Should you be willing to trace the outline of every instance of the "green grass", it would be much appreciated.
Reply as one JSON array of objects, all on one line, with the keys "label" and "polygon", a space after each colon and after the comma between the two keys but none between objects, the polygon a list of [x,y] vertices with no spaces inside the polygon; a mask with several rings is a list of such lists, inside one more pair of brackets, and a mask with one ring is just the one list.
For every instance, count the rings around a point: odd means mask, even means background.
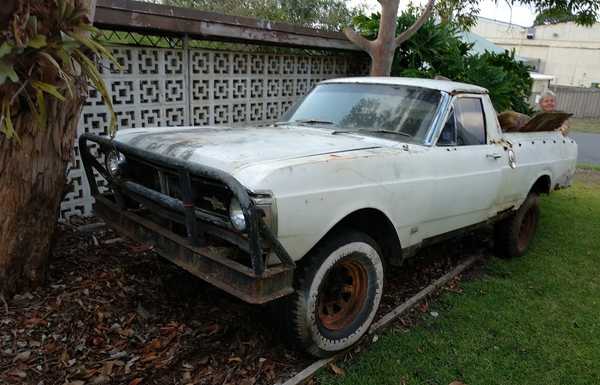
[{"label": "green grass", "polygon": [[592,133],[600,133],[600,119],[589,119],[577,118],[573,118],[569,120],[569,123],[572,131]]},{"label": "green grass", "polygon": [[483,277],[463,283],[464,292],[460,294],[447,293],[430,305],[430,309],[439,312],[437,319],[425,314],[422,323],[407,331],[393,329],[384,334],[372,347],[345,366],[346,374],[340,378],[322,371],[318,380],[322,384],[354,384],[367,385],[434,384],[447,385],[456,379],[470,385],[513,384],[517,385],[600,384],[600,173],[591,176],[580,176],[573,188],[560,191],[542,199],[542,213],[540,227],[530,250],[524,257],[512,260],[492,259],[486,263]]}]

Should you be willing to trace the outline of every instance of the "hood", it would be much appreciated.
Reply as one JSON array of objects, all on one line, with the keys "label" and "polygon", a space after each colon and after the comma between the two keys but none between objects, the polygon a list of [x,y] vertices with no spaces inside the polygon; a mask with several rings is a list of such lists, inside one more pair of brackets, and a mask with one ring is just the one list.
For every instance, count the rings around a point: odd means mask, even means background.
[{"label": "hood", "polygon": [[330,130],[308,127],[296,127],[281,126],[276,127],[225,128],[221,127],[186,127],[129,129],[120,131],[115,138],[116,141],[167,156],[217,168],[230,173],[245,167],[265,162],[293,159],[323,154],[352,151],[380,147],[381,143],[377,139],[354,135],[332,135]]}]

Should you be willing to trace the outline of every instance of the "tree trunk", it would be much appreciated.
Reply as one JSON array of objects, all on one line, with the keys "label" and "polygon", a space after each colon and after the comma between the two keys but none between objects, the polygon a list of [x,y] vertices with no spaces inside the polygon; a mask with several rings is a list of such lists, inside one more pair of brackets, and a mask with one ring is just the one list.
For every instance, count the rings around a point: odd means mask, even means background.
[{"label": "tree trunk", "polygon": [[[71,156],[81,109],[87,95],[87,80],[80,75],[73,97],[61,102],[51,97],[47,97],[47,126],[42,128],[36,127],[34,118],[28,109],[19,110],[13,118],[15,130],[19,137],[19,141],[0,135],[0,293],[10,294],[37,286],[44,282],[53,238],[55,232],[59,207],[66,181],[66,167]],[[94,10],[95,0],[83,2]],[[53,0],[45,0],[53,5],[57,6]]]},{"label": "tree trunk", "polygon": [[378,0],[381,5],[382,9],[378,33],[377,38],[372,41],[368,40],[350,28],[345,28],[344,33],[348,39],[368,53],[371,59],[371,63],[370,76],[390,76],[394,57],[395,50],[405,41],[415,34],[431,14],[435,0],[429,0],[421,16],[416,20],[414,24],[395,37],[398,8],[400,0]]},{"label": "tree trunk", "polygon": [[60,202],[66,181],[65,172],[74,142],[82,99],[62,102],[49,101],[48,127],[41,129],[35,128],[31,114],[20,115],[15,122],[15,130],[19,133],[21,144],[0,134],[0,206],[1,210],[0,223],[0,290],[8,294],[41,284],[44,280],[51,243],[55,230]]},{"label": "tree trunk", "polygon": [[377,38],[373,42],[373,47],[372,62],[370,76],[390,76],[393,61],[394,53],[397,47],[395,40],[396,30],[396,22],[399,4],[399,0],[387,0],[382,6],[379,30]]},{"label": "tree trunk", "polygon": [[370,76],[390,76],[391,71],[394,57],[394,53],[396,48],[393,43],[385,43],[384,42],[375,45],[373,49],[374,51],[371,60]]}]

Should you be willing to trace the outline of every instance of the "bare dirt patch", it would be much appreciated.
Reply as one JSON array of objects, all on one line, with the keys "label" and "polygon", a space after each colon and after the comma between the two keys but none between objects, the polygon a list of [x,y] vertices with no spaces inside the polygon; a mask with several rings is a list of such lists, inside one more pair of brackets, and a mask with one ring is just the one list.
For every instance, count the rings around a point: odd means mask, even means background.
[{"label": "bare dirt patch", "polygon": [[587,185],[595,185],[600,186],[600,170],[589,169],[585,169],[577,168],[575,176],[575,181],[583,183]]},{"label": "bare dirt patch", "polygon": [[[224,293],[160,258],[153,252],[123,239],[106,227],[85,233],[70,225],[61,225],[46,286],[7,300],[5,306],[0,300],[0,383],[15,384],[131,384],[268,384],[290,377],[314,360],[282,342],[274,314],[268,306],[252,306]],[[456,266],[463,256],[489,250],[489,239],[486,232],[480,232],[457,241],[452,241],[425,250],[400,268],[391,268],[379,316],[384,314]],[[449,290],[458,290],[459,281],[455,280],[449,286]],[[418,306],[417,312],[427,312],[427,303]]]}]

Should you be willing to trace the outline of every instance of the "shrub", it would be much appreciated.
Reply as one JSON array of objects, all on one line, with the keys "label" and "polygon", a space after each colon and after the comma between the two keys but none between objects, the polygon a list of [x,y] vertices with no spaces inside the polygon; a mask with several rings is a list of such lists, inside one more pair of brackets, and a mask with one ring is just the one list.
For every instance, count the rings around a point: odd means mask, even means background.
[{"label": "shrub", "polygon": [[[529,73],[529,67],[515,59],[514,52],[496,53],[487,51],[482,54],[471,53],[472,44],[465,43],[460,39],[458,28],[450,24],[436,24],[431,17],[419,30],[396,51],[392,68],[392,76],[403,76],[431,78],[439,74],[452,80],[475,84],[488,89],[493,104],[498,111],[512,110],[528,114],[532,112],[528,104],[532,83]],[[379,27],[380,15],[377,13],[370,16],[360,15],[353,19],[354,26],[367,38],[375,38]],[[401,31],[412,25],[418,16],[416,8],[408,8],[397,18],[397,30]]]}]

